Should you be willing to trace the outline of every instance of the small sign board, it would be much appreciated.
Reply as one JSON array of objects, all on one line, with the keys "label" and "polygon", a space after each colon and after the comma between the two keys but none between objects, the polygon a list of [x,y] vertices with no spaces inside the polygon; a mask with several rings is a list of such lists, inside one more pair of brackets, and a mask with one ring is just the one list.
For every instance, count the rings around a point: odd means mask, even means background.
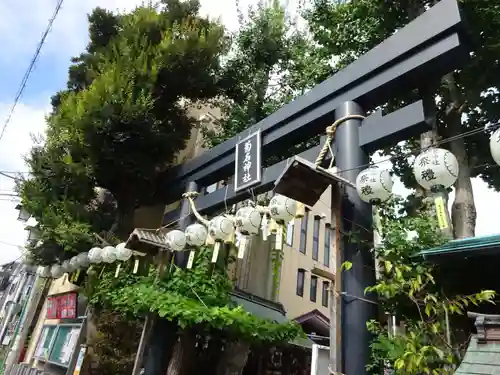
[{"label": "small sign board", "polygon": [[262,169],[261,160],[261,132],[258,130],[240,141],[236,145],[234,190],[237,192],[251,187],[261,182],[261,173]]}]

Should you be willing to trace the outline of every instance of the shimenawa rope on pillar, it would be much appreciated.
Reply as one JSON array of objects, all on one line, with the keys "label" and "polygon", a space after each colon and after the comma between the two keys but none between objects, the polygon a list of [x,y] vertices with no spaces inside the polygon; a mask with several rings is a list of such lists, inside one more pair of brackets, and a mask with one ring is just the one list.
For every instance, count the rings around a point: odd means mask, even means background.
[{"label": "shimenawa rope on pillar", "polygon": [[331,125],[326,128],[326,139],[320,152],[319,153],[315,163],[316,166],[320,166],[323,161],[326,154],[330,148],[336,132],[338,126],[345,121],[352,119],[361,119],[361,120],[365,119],[365,116],[359,115],[349,115],[338,119]]}]

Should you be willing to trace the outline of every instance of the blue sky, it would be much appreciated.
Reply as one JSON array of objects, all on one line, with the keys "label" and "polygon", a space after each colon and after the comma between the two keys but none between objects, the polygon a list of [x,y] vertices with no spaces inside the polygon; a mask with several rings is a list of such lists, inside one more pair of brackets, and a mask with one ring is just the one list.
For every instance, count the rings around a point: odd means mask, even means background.
[{"label": "blue sky", "polygon": [[[33,144],[31,134],[44,132],[44,118],[49,108],[51,96],[65,86],[70,57],[80,54],[87,42],[87,14],[97,5],[111,10],[122,9],[130,9],[141,4],[142,0],[66,0],[63,5],[43,48],[20,101],[4,136],[0,141],[0,171],[26,171],[22,156],[27,153]],[[44,30],[55,8],[57,0],[0,0],[0,43],[3,52],[0,56],[0,127],[4,123],[22,78]],[[16,221],[18,211],[14,209],[16,202],[6,201],[2,194],[13,189],[12,180],[0,177],[0,263],[19,257],[19,251],[16,247],[5,244],[22,245],[25,240],[25,232],[22,224]],[[499,195],[489,191],[481,181],[473,181],[479,214],[478,235],[496,232],[496,212],[500,212],[500,202]],[[237,26],[236,0],[201,0],[202,12],[216,18],[220,18],[229,29],[234,30]],[[257,0],[244,0],[239,2],[244,9]],[[400,184],[396,184],[396,192],[405,192]],[[293,5],[293,0],[288,2]]]}]

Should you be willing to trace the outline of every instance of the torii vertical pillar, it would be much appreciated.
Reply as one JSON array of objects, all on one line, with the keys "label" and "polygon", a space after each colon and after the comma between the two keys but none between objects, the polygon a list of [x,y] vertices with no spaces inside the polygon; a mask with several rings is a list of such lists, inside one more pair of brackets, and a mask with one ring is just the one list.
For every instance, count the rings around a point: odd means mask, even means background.
[{"label": "torii vertical pillar", "polygon": [[[375,285],[375,278],[374,259],[368,246],[360,244],[345,234],[351,232],[362,239],[372,241],[372,208],[361,200],[355,189],[347,187],[344,195],[341,199],[341,213],[342,221],[341,226],[343,233],[341,241],[341,263],[348,261],[352,263],[352,269],[343,271],[341,279],[341,314],[342,318],[341,331],[342,354],[341,363],[342,373],[350,375],[363,375],[367,374],[365,366],[369,361],[371,336],[366,327],[366,322],[371,319],[376,318],[376,305],[365,300],[364,291],[367,286]],[[362,123],[362,119],[349,119],[339,125],[336,132],[335,139],[337,166],[340,176],[354,183],[358,174],[365,168],[369,158],[360,146],[359,129]],[[351,115],[365,115],[363,110],[356,102],[348,101],[339,106],[335,112],[335,120]]]}]

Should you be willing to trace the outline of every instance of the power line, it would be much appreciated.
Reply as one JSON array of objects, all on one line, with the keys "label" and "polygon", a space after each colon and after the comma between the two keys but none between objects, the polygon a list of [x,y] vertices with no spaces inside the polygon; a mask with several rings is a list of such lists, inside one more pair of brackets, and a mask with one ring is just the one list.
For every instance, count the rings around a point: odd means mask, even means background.
[{"label": "power line", "polygon": [[[16,182],[21,180],[20,178],[12,176],[6,173],[7,172],[0,171],[0,176],[3,176],[13,180],[16,181]],[[1,141],[1,136],[0,139]]]},{"label": "power line", "polygon": [[63,2],[63,0],[58,0],[56,7],[52,16],[48,23],[47,27],[42,35],[41,39],[26,71],[23,77],[19,88],[15,97],[14,102],[11,108],[8,116],[3,126],[2,130],[0,134],[0,141],[3,137],[6,129],[10,122],[15,109],[23,93],[29,78],[36,62],[39,56],[41,50],[50,31],[55,20],[59,12]]},{"label": "power line", "polygon": [[[339,174],[345,172],[369,167],[375,165],[393,161],[403,157],[416,156],[422,152],[437,146],[452,142],[456,140],[464,138],[480,133],[484,132],[484,129],[480,128],[481,129],[475,129],[452,136],[448,138],[443,139],[434,143],[427,147],[417,150],[407,152],[402,154],[389,157],[382,160],[361,165],[352,168],[339,170],[335,173]],[[489,126],[489,129],[496,128],[500,126],[500,122],[498,122]],[[483,166],[491,166],[488,164],[484,164]]]},{"label": "power line", "polygon": [[8,242],[0,240],[0,244],[3,244],[9,246],[20,248],[24,248],[24,246],[18,245]]}]

